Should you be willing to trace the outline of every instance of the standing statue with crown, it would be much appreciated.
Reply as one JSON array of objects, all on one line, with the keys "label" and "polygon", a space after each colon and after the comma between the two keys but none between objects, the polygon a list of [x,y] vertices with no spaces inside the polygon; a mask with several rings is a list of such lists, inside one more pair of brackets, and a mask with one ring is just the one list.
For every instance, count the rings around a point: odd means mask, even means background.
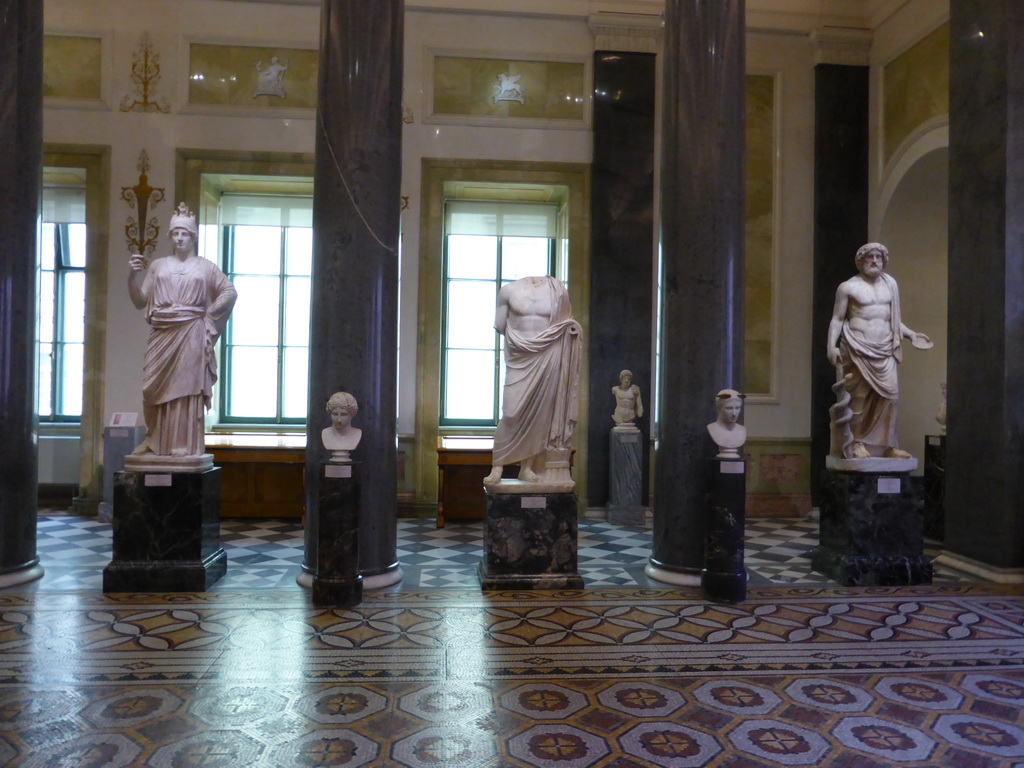
[{"label": "standing statue with crown", "polygon": [[169,223],[169,235],[175,253],[149,262],[139,253],[129,258],[128,292],[136,308],[143,310],[151,328],[144,363],[143,407],[147,431],[146,439],[133,451],[136,457],[171,457],[175,460],[201,457],[204,453],[204,412],[210,405],[213,386],[217,378],[215,343],[224,329],[237,296],[234,286],[215,264],[197,254],[198,229],[195,216],[181,202]]}]

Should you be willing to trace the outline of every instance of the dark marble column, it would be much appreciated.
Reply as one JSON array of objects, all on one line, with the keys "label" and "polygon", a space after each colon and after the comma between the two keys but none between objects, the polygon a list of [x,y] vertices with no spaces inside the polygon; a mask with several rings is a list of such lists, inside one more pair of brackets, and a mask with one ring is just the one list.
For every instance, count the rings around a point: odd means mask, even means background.
[{"label": "dark marble column", "polygon": [[1024,578],[1024,406],[1024,5],[1016,0],[950,0],[951,33],[949,179],[949,321],[946,464],[945,557],[949,556],[994,571],[1009,570],[1011,580]]},{"label": "dark marble column", "polygon": [[[591,184],[591,307],[588,346],[590,376],[587,501],[589,507],[602,507],[609,499],[609,468],[608,433],[614,426],[611,416],[616,404],[610,389],[618,384],[621,370],[630,369],[648,407],[653,379],[651,363],[653,250],[654,158],[656,58],[654,54],[597,51],[594,61],[594,145]],[[649,466],[649,415],[636,420],[641,431],[642,467]],[[642,486],[637,503],[646,505],[649,492],[646,472],[640,471]]]},{"label": "dark marble column", "polygon": [[698,584],[703,564],[706,525],[704,463],[708,457],[706,424],[715,418],[715,394],[724,387],[742,389],[744,272],[744,123],[745,61],[743,0],[667,0],[665,22],[661,200],[660,331],[660,382],[655,470],[654,527],[648,574],[664,582]]},{"label": "dark marble column", "polygon": [[354,423],[362,429],[362,439],[352,457],[362,463],[359,568],[367,588],[397,581],[401,574],[397,563],[396,398],[397,364],[398,262],[400,215],[403,6],[400,0],[324,0],[322,10],[314,206],[314,249],[312,283],[309,413],[307,440],[307,496],[305,571],[308,577],[316,568],[318,543],[319,464],[330,457],[322,447],[320,432],[330,423],[324,407],[330,395],[338,390],[352,393],[360,407]]},{"label": "dark marble column", "polygon": [[856,273],[854,258],[857,249],[867,241],[868,221],[868,184],[869,66],[818,64],[815,72],[814,268],[811,367],[811,487],[813,504],[820,504],[820,480],[830,446],[829,409],[837,400],[831,388],[836,380],[836,371],[826,358],[827,333],[838,285]]},{"label": "dark marble column", "polygon": [[0,12],[0,148],[0,269],[0,436],[0,541],[0,587],[29,581],[42,575],[36,551],[37,486],[36,377],[36,261],[41,195],[42,150],[42,52],[43,18],[42,3],[37,0],[10,0]]}]

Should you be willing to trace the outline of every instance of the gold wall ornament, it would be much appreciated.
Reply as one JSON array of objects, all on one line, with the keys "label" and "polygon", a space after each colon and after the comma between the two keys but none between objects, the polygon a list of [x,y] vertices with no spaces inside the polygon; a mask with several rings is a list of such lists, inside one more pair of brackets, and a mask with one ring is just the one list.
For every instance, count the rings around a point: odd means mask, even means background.
[{"label": "gold wall ornament", "polygon": [[120,107],[121,112],[148,112],[169,113],[170,107],[165,98],[156,96],[155,87],[160,78],[160,68],[159,55],[153,48],[148,32],[144,32],[137,50],[133,55],[131,71],[131,78],[136,84],[136,92],[134,97],[130,94],[123,97]]},{"label": "gold wall ornament", "polygon": [[141,150],[137,166],[140,173],[138,183],[131,187],[122,187],[121,198],[131,207],[136,207],[137,217],[129,217],[125,226],[125,232],[129,253],[134,254],[148,255],[153,252],[160,232],[158,221],[155,216],[147,220],[149,206],[154,207],[165,199],[165,190],[161,188],[154,188],[149,185],[147,172],[150,168],[147,151]]}]

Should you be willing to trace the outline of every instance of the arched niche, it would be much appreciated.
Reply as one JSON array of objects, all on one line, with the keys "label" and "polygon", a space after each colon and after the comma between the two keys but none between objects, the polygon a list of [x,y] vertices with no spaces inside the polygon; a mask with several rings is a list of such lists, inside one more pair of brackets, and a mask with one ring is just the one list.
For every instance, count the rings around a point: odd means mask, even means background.
[{"label": "arched niche", "polygon": [[889,175],[879,219],[878,240],[889,248],[891,260],[887,269],[899,283],[903,323],[915,331],[929,334],[935,347],[927,352],[914,349],[905,341],[903,362],[899,370],[900,387],[899,436],[902,447],[923,460],[925,435],[940,434],[935,416],[942,399],[940,384],[946,377],[947,346],[948,178],[948,145],[936,143],[937,133],[932,132],[912,150],[904,153]]}]

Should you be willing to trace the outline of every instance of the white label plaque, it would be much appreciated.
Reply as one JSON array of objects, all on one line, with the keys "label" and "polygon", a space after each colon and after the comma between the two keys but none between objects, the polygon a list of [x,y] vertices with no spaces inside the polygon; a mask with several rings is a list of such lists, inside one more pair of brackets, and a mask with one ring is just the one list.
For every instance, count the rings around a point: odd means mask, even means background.
[{"label": "white label plaque", "polygon": [[940,437],[936,436],[928,436],[928,444],[934,446],[938,446],[942,443]]},{"label": "white label plaque", "polygon": [[639,434],[635,433],[628,433],[621,435],[620,440],[623,443],[635,443],[639,441]]},{"label": "white label plaque", "polygon": [[542,509],[546,507],[546,498],[542,496],[525,496],[521,498],[521,509]]},{"label": "white label plaque", "polygon": [[741,461],[724,461],[720,463],[720,474],[743,474],[745,462]]},{"label": "white label plaque", "polygon": [[131,430],[122,428],[110,428],[110,436],[120,438],[127,437],[131,437]]},{"label": "white label plaque", "polygon": [[172,484],[172,475],[168,474],[145,474],[144,486],[170,487]]},{"label": "white label plaque", "polygon": [[901,479],[897,477],[880,477],[877,481],[877,492],[880,494],[899,494],[901,491]]},{"label": "white label plaque", "polygon": [[337,464],[337,465],[329,464],[325,466],[325,476],[329,478],[352,478],[352,466],[350,465]]}]

